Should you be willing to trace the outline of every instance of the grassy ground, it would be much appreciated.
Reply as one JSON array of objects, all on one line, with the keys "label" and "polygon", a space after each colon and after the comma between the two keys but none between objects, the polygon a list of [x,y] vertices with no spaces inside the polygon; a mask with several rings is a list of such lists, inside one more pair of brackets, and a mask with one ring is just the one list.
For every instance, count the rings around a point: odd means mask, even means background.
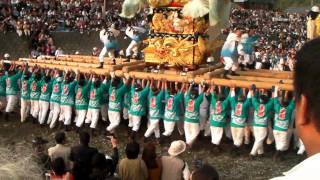
[{"label": "grassy ground", "polygon": [[[285,157],[285,161],[277,162],[272,161],[272,157],[274,146],[266,147],[266,153],[265,157],[253,160],[248,159],[248,155],[251,147],[243,148],[240,156],[238,157],[231,156],[229,152],[232,147],[230,142],[224,141],[222,146],[223,152],[219,153],[210,152],[210,139],[203,139],[197,142],[195,150],[191,152],[187,152],[182,156],[188,163],[192,170],[194,169],[195,161],[200,160],[207,162],[216,167],[222,179],[268,179],[272,177],[278,176],[283,172],[288,170],[298,163],[303,160],[303,157],[299,157],[293,152],[289,152]],[[53,146],[54,144],[54,133],[58,129],[50,130],[48,127],[42,128],[37,124],[32,124],[30,121],[23,124],[20,123],[17,115],[11,116],[9,121],[4,121],[1,116],[0,121],[0,146],[4,144],[9,147],[15,148],[19,147],[18,155],[24,156],[25,152],[31,152],[31,140],[37,136],[41,136],[49,140],[48,147]],[[99,151],[109,153],[111,149],[110,143],[102,133],[104,124],[99,124],[100,129],[98,131],[96,136],[92,138],[91,144],[99,149]],[[127,132],[125,124],[122,124],[117,134],[120,145],[119,149],[120,151],[120,158],[124,157],[124,146],[127,141]],[[73,131],[67,132],[68,144],[71,146],[78,143],[77,134]],[[159,155],[166,155],[167,153],[168,144],[158,147]],[[184,138],[175,133],[175,139],[182,139]],[[145,130],[145,125],[143,124],[142,129],[144,133]],[[141,138],[142,134],[139,135]]]}]

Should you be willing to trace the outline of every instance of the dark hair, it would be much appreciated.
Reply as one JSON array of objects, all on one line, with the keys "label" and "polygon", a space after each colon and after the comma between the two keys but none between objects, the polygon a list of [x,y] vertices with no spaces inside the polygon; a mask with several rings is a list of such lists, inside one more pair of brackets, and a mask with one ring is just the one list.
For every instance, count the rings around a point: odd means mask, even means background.
[{"label": "dark hair", "polygon": [[79,135],[80,143],[83,145],[88,145],[90,141],[90,137],[89,133],[88,133],[84,131],[80,132]]},{"label": "dark hair", "polygon": [[52,169],[56,175],[61,176],[63,176],[66,172],[64,159],[61,157],[57,157],[59,158],[54,159],[51,164],[52,168]]},{"label": "dark hair", "polygon": [[140,151],[140,147],[138,143],[136,142],[131,142],[127,144],[125,150],[126,155],[128,159],[136,159],[138,156]]},{"label": "dark hair", "polygon": [[[303,94],[307,99],[307,104],[308,110],[314,118],[319,118],[320,108],[320,93],[319,95],[320,87],[320,78],[316,78],[320,76],[320,55],[319,51],[320,45],[320,39],[318,38],[306,43],[297,53],[297,59],[295,67],[294,80],[294,84],[296,99],[298,102]],[[317,127],[320,131],[320,124],[319,122],[317,123]]]},{"label": "dark hair", "polygon": [[219,180],[219,175],[215,168],[210,165],[206,164],[204,165],[200,168],[196,170],[192,173],[192,179],[190,180]]},{"label": "dark hair", "polygon": [[95,154],[92,158],[92,159],[91,163],[92,167],[99,169],[105,169],[106,167],[106,159],[105,155],[101,153],[99,153]]},{"label": "dark hair", "polygon": [[158,168],[157,162],[156,159],[157,157],[156,152],[156,148],[154,144],[152,143],[148,143],[144,148],[142,155],[142,159],[143,159],[148,169],[151,169]]},{"label": "dark hair", "polygon": [[65,133],[63,132],[57,132],[55,135],[55,140],[57,144],[62,144],[66,139]]}]

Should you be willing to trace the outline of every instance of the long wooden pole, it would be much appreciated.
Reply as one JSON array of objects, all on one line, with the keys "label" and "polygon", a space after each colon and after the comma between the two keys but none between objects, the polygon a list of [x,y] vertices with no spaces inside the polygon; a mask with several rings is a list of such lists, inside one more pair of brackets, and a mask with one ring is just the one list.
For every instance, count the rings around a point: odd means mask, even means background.
[{"label": "long wooden pole", "polygon": [[291,79],[286,79],[270,78],[261,77],[251,76],[228,76],[230,79],[235,80],[239,80],[252,81],[263,82],[278,83],[283,82],[281,83],[288,84],[293,84],[293,80]]},{"label": "long wooden pole", "polygon": [[[194,82],[198,84],[202,83],[204,81],[209,84],[214,83],[212,84],[223,86],[235,86],[237,87],[250,88],[254,83],[258,89],[271,89],[272,87],[273,86],[278,85],[281,90],[284,90],[293,91],[293,85],[291,84],[280,84],[268,82],[249,81],[241,80],[232,80],[215,78],[207,79],[203,76],[199,76],[194,78],[189,78],[186,76],[169,75],[165,74],[160,74],[144,72],[138,72],[130,69],[130,71],[125,72],[122,70],[118,70],[114,71],[116,76],[123,77],[125,77],[125,73],[129,74],[130,77],[135,76],[135,78],[140,79],[147,79],[152,78],[156,80],[162,80],[166,79],[167,81],[174,82],[178,82],[182,83],[189,82]],[[98,74],[104,75],[111,72],[111,71],[104,69],[82,68],[78,68],[80,72],[90,73],[94,71],[97,75]],[[29,63],[30,66],[33,66],[37,65],[41,67],[56,68],[63,70],[67,66],[59,65],[47,64]],[[19,61],[15,63],[21,65],[25,62],[21,62]]]},{"label": "long wooden pole", "polygon": [[293,74],[281,74],[274,72],[263,72],[241,71],[236,72],[242,76],[252,76],[261,77],[272,78],[289,79],[293,79]]}]

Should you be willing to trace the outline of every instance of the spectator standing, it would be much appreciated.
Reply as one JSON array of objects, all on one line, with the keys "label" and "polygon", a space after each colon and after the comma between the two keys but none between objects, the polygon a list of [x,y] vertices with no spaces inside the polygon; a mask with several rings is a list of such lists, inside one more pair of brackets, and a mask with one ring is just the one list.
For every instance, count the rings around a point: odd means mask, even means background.
[{"label": "spectator standing", "polygon": [[98,150],[89,146],[90,139],[90,135],[86,132],[80,132],[79,134],[80,144],[71,148],[71,152],[70,159],[73,163],[73,173],[75,177],[75,179],[80,180],[86,180],[88,179],[92,169],[91,164],[92,159],[94,155],[98,153]]},{"label": "spectator standing", "polygon": [[184,141],[180,140],[176,141],[173,141],[170,146],[168,152],[170,156],[164,156],[161,158],[162,162],[162,172],[161,179],[164,180],[174,180],[181,179],[188,180],[190,175],[189,167],[188,166],[186,162],[178,157],[180,155],[186,150],[186,145]]},{"label": "spectator standing", "polygon": [[219,180],[219,175],[215,168],[210,165],[206,164],[203,165],[203,166],[198,169],[197,169],[193,172],[192,173],[190,177],[190,180]]},{"label": "spectator standing", "polygon": [[119,175],[122,180],[147,180],[148,178],[148,171],[147,167],[145,163],[142,159],[138,158],[140,147],[138,143],[136,142],[131,142],[126,145],[125,151],[126,155],[126,158],[122,159],[119,164]]},{"label": "spectator standing", "polygon": [[70,160],[71,148],[65,145],[66,143],[66,137],[64,132],[57,132],[55,135],[55,140],[57,144],[55,146],[48,149],[48,155],[50,156],[51,160],[52,161],[53,161],[58,158],[63,158],[65,164],[66,170],[71,170],[72,167],[71,164]]},{"label": "spectator standing", "polygon": [[73,175],[69,172],[66,171],[66,166],[63,158],[59,157],[52,161],[52,172],[50,174],[50,179],[53,180],[74,180],[74,179]]},{"label": "spectator standing", "polygon": [[116,138],[112,136],[111,140],[113,151],[113,155],[109,156],[101,153],[97,153],[97,154],[93,156],[92,161],[92,172],[90,175],[90,180],[105,180],[105,179],[109,180],[114,179],[118,179],[114,177],[114,173],[116,169],[118,162],[119,158],[118,149],[118,142]]},{"label": "spectator standing", "polygon": [[150,143],[145,146],[142,154],[142,158],[144,161],[148,169],[148,175],[149,173],[148,180],[161,180],[161,175],[162,167],[161,158],[157,156],[156,151],[156,146],[153,144],[155,143]]}]

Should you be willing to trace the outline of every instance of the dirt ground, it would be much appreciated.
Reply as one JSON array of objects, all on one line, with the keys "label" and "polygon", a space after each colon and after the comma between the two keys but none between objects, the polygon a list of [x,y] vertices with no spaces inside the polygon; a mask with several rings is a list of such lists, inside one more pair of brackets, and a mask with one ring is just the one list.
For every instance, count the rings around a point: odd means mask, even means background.
[{"label": "dirt ground", "polygon": [[[197,142],[193,151],[185,152],[182,157],[188,162],[191,170],[195,168],[195,166],[199,161],[206,162],[214,166],[220,174],[221,178],[226,180],[233,179],[267,179],[281,175],[281,173],[287,171],[304,159],[306,157],[297,156],[293,150],[292,150],[286,154],[283,161],[273,161],[272,156],[274,152],[274,145],[265,148],[266,153],[265,156],[258,159],[252,160],[248,158],[251,146],[241,150],[241,155],[236,157],[231,155],[229,151],[232,147],[231,143],[224,139],[222,146],[223,151],[219,153],[210,151],[211,146],[210,139],[202,139]],[[20,151],[31,151],[31,140],[37,136],[41,136],[49,141],[48,146],[49,147],[54,145],[54,134],[58,129],[51,130],[47,127],[42,128],[37,124],[33,124],[30,120],[22,124],[19,121],[19,116],[15,115],[11,115],[10,120],[6,121],[0,115],[0,144],[8,146],[13,148],[18,147],[25,147],[25,149],[20,149]],[[91,142],[92,146],[97,147],[102,152],[111,152],[111,144],[107,137],[102,133],[106,124],[100,123],[97,131],[97,135],[93,137]],[[120,160],[124,155],[124,147],[127,140],[127,129],[124,122],[120,127],[116,134],[119,142]],[[74,131],[67,132],[68,144],[71,146],[78,143],[78,138],[76,132]],[[167,153],[168,144],[166,144],[158,147],[159,155],[166,155]],[[183,139],[183,137],[178,135],[177,129],[173,139]],[[143,133],[145,131],[145,122],[142,126]],[[143,136],[142,132],[139,137]]]}]

